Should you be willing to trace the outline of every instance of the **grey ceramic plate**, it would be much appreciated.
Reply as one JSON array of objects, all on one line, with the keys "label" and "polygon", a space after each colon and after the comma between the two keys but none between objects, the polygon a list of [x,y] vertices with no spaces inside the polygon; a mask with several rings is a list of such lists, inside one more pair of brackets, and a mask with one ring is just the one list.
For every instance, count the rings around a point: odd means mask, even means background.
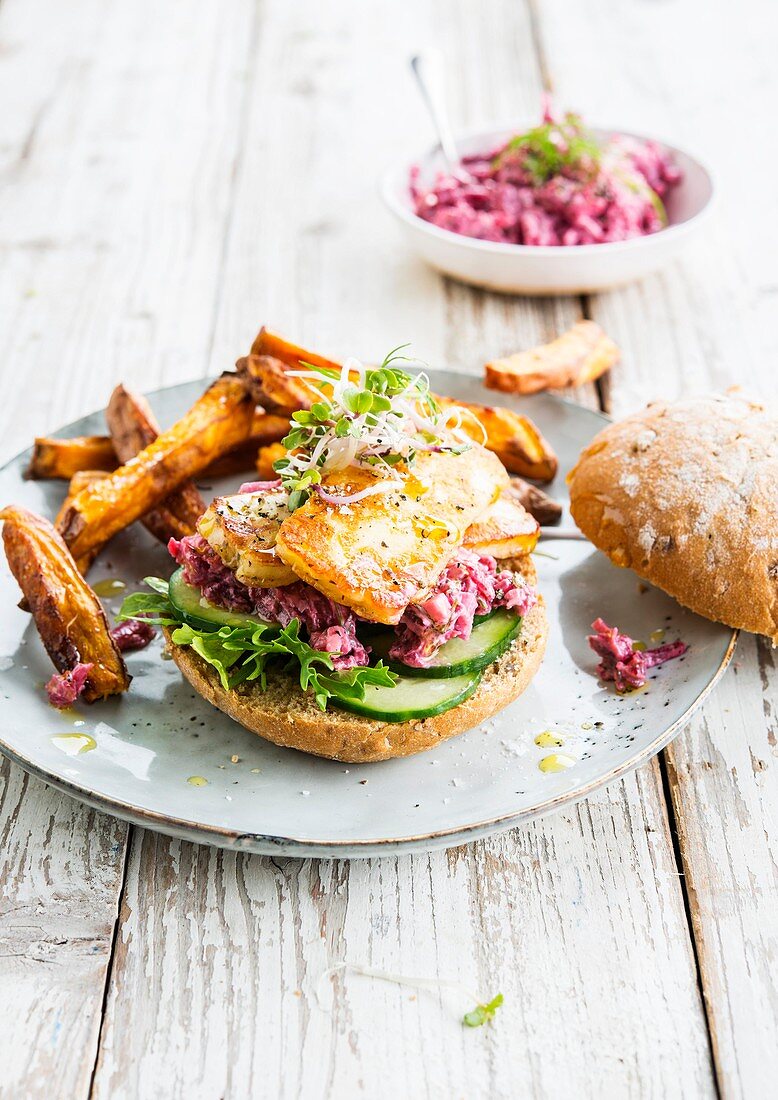
[{"label": "grey ceramic plate", "polygon": [[[170,661],[161,661],[159,640],[144,652],[128,656],[133,685],[126,697],[62,714],[48,706],[42,689],[52,670],[28,616],[16,608],[19,592],[3,560],[0,576],[0,614],[4,632],[0,652],[0,749],[29,771],[91,805],[163,832],[227,847],[303,856],[364,856],[455,845],[538,816],[584,796],[653,756],[677,733],[726,667],[734,647],[734,632],[688,613],[657,590],[640,587],[634,574],[614,568],[586,543],[546,542],[537,562],[552,629],[544,665],[526,693],[514,704],[484,724],[424,755],[360,767],[325,761],[267,744],[196,697]],[[597,614],[646,642],[657,630],[691,644],[688,656],[657,669],[646,690],[623,698],[599,686],[584,635]],[[604,421],[599,415],[548,395],[521,402],[559,452],[563,474]],[[137,525],[116,539],[94,568],[92,581],[115,577],[133,590],[148,573],[169,575],[171,564],[164,549]],[[18,502],[52,517],[62,499],[64,484],[23,481],[26,453],[0,471],[0,502]],[[161,390],[150,399],[163,425],[172,422],[200,394],[202,382]],[[442,372],[433,374],[434,389],[473,401],[493,400],[477,380]],[[103,432],[102,413],[63,428],[62,436]],[[556,750],[574,762],[559,773],[540,770],[540,762]],[[537,746],[534,739],[547,730],[560,738],[563,746]],[[204,488],[219,491],[238,485],[235,479]],[[120,597],[106,599],[109,612],[117,610]],[[553,489],[564,497],[562,475]]]}]

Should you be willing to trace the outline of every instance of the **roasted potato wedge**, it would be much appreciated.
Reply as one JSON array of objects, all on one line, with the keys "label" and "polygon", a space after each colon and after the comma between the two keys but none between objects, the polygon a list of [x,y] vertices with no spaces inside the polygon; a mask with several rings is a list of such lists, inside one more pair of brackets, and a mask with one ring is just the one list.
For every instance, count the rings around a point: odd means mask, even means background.
[{"label": "roasted potato wedge", "polygon": [[[143,396],[135,394],[120,385],[113,390],[105,414],[116,454],[122,463],[126,463],[156,440],[159,434],[159,427],[148,403]],[[206,504],[193,482],[189,480],[183,483],[179,488],[143,517],[142,522],[152,534],[165,544],[172,536],[178,539],[195,533],[198,519],[205,510]]]},{"label": "roasted potato wedge", "polygon": [[111,440],[104,436],[83,436],[64,439],[45,437],[37,437],[34,442],[32,457],[25,476],[36,479],[61,479],[68,480],[77,472],[83,470],[99,470],[112,471],[118,464]]},{"label": "roasted potato wedge", "polygon": [[464,547],[498,558],[516,557],[530,553],[537,543],[539,535],[539,524],[517,500],[513,499],[506,490],[475,523],[467,529],[463,542]]},{"label": "roasted potato wedge", "polygon": [[227,373],[218,378],[178,422],[137,455],[102,481],[83,489],[73,500],[61,520],[60,531],[75,557],[79,559],[158,505],[185,482],[198,474],[216,459],[247,439],[252,427],[254,403],[246,387],[235,374]]},{"label": "roasted potato wedge", "polygon": [[531,419],[504,408],[487,406],[459,401],[446,397],[438,397],[439,402],[446,408],[455,406],[467,409],[473,416],[463,418],[461,427],[471,437],[485,446],[499,457],[508,471],[543,482],[552,481],[558,469],[557,456]]},{"label": "roasted potato wedge", "polygon": [[582,385],[599,377],[616,363],[620,356],[619,348],[594,321],[581,320],[552,342],[490,362],[485,365],[485,386],[495,390],[525,394],[530,394],[553,388],[562,388]]},{"label": "roasted potato wedge", "polygon": [[130,681],[124,662],[110,635],[107,621],[99,601],[80,573],[64,541],[49,521],[19,506],[9,506],[0,511],[0,520],[4,520],[3,541],[10,568],[21,588],[47,652],[59,672],[70,671],[80,662],[93,664],[83,696],[89,702],[126,691]]},{"label": "roasted potato wedge", "polygon": [[268,356],[280,361],[293,369],[300,369],[303,363],[327,369],[340,371],[342,365],[294,344],[263,326],[255,339],[251,349],[251,356]]},{"label": "roasted potato wedge", "polygon": [[506,495],[517,501],[534,517],[541,526],[552,526],[560,522],[563,511],[562,505],[550,497],[542,489],[516,476],[510,478],[510,489],[506,491]]},{"label": "roasted potato wedge", "polygon": [[274,463],[287,454],[287,450],[281,442],[275,442],[262,447],[258,450],[256,461],[256,468],[258,476],[260,480],[274,480],[278,475],[274,469]]}]

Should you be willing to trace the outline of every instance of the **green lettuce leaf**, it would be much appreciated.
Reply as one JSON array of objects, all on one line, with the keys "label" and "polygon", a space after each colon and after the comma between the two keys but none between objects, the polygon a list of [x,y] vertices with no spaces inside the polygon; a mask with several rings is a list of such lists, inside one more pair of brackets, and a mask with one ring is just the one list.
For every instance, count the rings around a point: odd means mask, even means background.
[{"label": "green lettuce leaf", "polygon": [[139,592],[131,594],[124,598],[120,611],[116,618],[117,622],[125,621],[131,619],[141,619],[155,625],[175,625],[181,621],[180,617],[169,601],[169,586],[168,582],[155,577],[145,577],[144,582],[153,592]]},{"label": "green lettuce leaf", "polygon": [[320,709],[325,710],[330,699],[362,700],[369,685],[392,687],[398,678],[380,661],[374,666],[353,668],[345,671],[335,671],[331,654],[313,648],[299,636],[300,622],[295,618],[277,634],[263,626],[227,626],[211,631],[197,629],[188,624],[169,600],[167,582],[149,576],[144,582],[155,591],[135,593],[124,598],[117,620],[141,619],[157,625],[175,627],[171,634],[172,644],[190,647],[208,664],[215,669],[225,690],[229,690],[244,682],[257,682],[262,691],[267,687],[267,666],[271,660],[282,660],[288,668],[298,670],[301,689],[312,693]]}]

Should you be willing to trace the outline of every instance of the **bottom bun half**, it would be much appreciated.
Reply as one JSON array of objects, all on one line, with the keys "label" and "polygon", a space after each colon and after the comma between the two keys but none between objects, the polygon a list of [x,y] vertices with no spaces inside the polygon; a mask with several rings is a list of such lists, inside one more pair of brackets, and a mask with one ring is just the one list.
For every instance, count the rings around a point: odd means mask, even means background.
[{"label": "bottom bun half", "polygon": [[524,691],[539,668],[545,650],[548,632],[545,610],[541,601],[524,617],[520,634],[510,648],[486,670],[476,691],[461,704],[438,716],[395,723],[359,716],[332,707],[324,712],[319,709],[311,695],[303,692],[296,677],[287,673],[275,674],[264,692],[255,684],[244,683],[229,691],[223,688],[216,672],[189,648],[172,645],[168,629],[165,634],[174,660],[189,683],[208,701],[247,729],[275,744],[343,762],[373,762],[414,754],[428,749],[481,723],[506,707]]}]

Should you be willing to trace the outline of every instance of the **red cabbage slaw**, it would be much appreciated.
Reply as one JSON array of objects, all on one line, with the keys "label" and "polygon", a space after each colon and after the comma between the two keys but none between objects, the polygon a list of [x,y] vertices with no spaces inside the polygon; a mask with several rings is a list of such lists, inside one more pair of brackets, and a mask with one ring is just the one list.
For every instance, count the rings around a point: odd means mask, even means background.
[{"label": "red cabbage slaw", "polygon": [[410,191],[416,215],[439,228],[482,241],[534,246],[575,246],[622,241],[655,233],[668,225],[663,199],[680,182],[681,173],[668,150],[653,141],[617,134],[603,144],[584,128],[579,117],[569,113],[557,120],[546,102],[541,125],[515,137],[496,149],[463,158],[460,172],[439,172],[430,187],[423,184],[418,166],[411,168]]},{"label": "red cabbage slaw", "polygon": [[[259,588],[243,585],[200,534],[169,541],[169,552],[183,569],[185,581],[199,589],[204,597],[214,605],[241,612],[255,613],[269,621],[285,626],[294,618],[299,619],[313,647],[330,653],[337,671],[369,664],[370,646],[362,643],[356,633],[360,620],[352,610],[336,603],[301,580],[278,588]],[[469,638],[476,614],[486,614],[500,606],[524,615],[538,601],[535,591],[510,570],[499,570],[494,558],[460,548],[458,555],[447,567],[423,603],[409,606],[396,628],[390,658],[413,667],[428,667],[438,649],[451,638]]]},{"label": "red cabbage slaw", "polygon": [[[60,709],[72,706],[81,696],[86,688],[89,676],[95,665],[91,662],[86,663],[78,661],[72,669],[55,673],[46,684],[45,688],[51,705]],[[118,624],[110,630],[110,635],[119,651],[124,652],[145,648],[155,637],[156,632],[150,624],[142,620],[130,619]]]},{"label": "red cabbage slaw", "polygon": [[72,669],[54,673],[45,686],[46,691],[51,705],[59,709],[64,709],[73,705],[85,690],[89,675],[94,667],[93,663],[77,662]]},{"label": "red cabbage slaw", "polygon": [[409,605],[395,630],[396,638],[389,652],[390,657],[412,667],[422,668],[429,667],[438,649],[452,638],[468,639],[472,631],[475,615],[487,614],[498,607],[504,607],[523,617],[537,602],[537,594],[510,570],[501,570],[493,557],[460,548],[457,555],[444,570],[434,588],[423,602]]},{"label": "red cabbage slaw", "polygon": [[680,640],[644,650],[637,649],[632,638],[607,624],[602,618],[598,618],[591,624],[595,634],[587,636],[588,644],[601,659],[597,667],[597,673],[601,680],[614,683],[617,691],[621,694],[643,687],[648,679],[648,669],[684,655],[689,647]]}]

